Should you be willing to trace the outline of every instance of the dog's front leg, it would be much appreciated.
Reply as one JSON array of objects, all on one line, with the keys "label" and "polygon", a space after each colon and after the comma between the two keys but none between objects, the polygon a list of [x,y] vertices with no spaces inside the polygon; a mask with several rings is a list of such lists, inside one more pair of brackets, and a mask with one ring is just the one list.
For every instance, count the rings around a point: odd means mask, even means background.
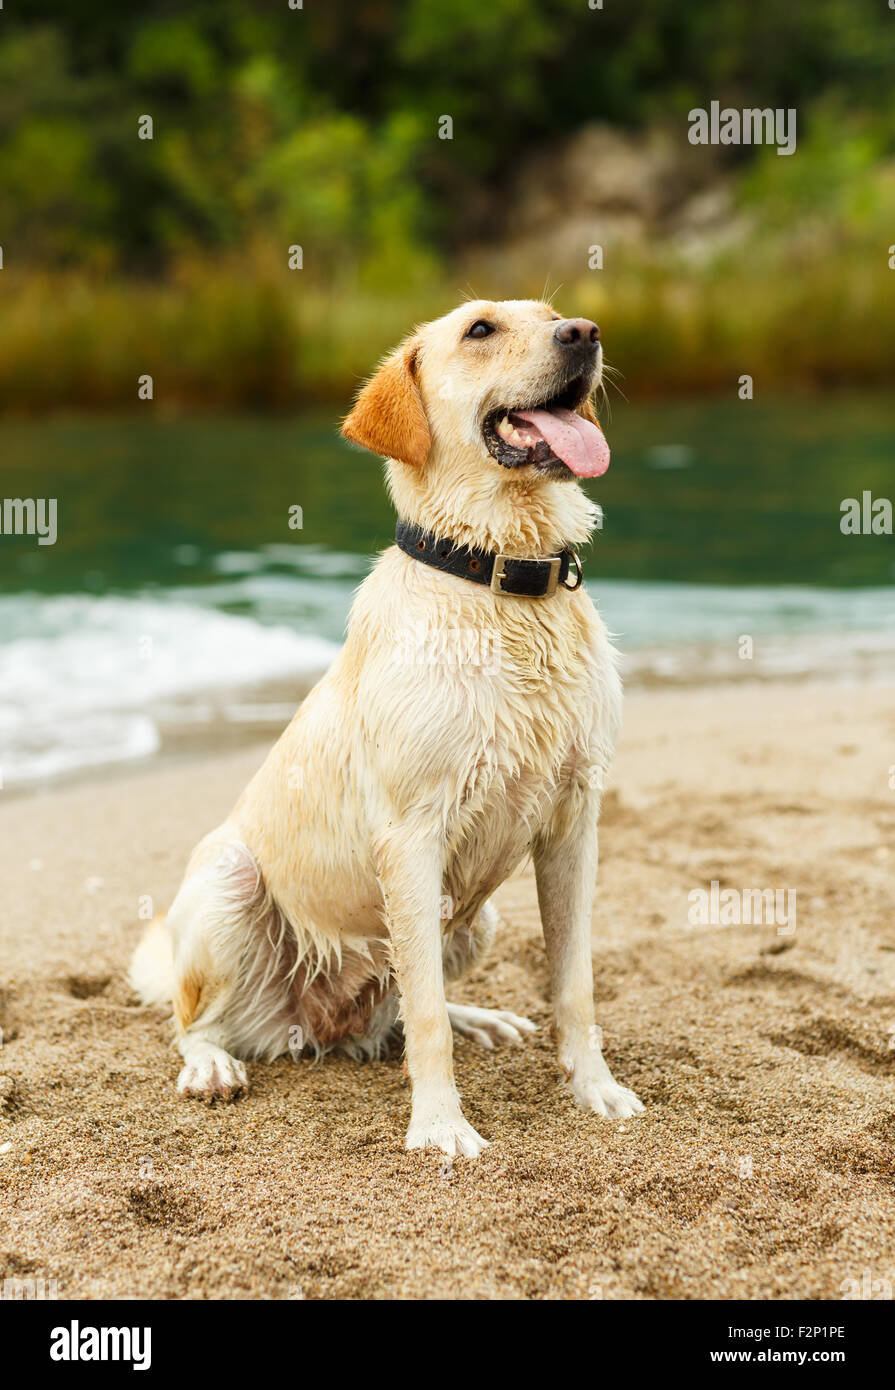
[{"label": "dog's front leg", "polygon": [[405,1145],[409,1149],[435,1147],[450,1155],[477,1156],[487,1144],[462,1115],[460,1101],[453,1078],[452,1031],[444,991],[441,914],[442,868],[440,847],[435,843],[420,844],[418,833],[389,833],[377,846],[377,871],[382,891],[393,960],[401,1001],[401,1013],[405,1035],[407,1064],[412,1088],[412,1114]]},{"label": "dog's front leg", "polygon": [[634,1092],[617,1083],[602,1055],[601,1036],[594,1019],[591,917],[597,874],[597,824],[600,804],[597,796],[586,796],[576,815],[560,818],[535,842],[534,855],[539,902],[551,978],[552,1003],[559,1048],[559,1060],[578,1105],[609,1117],[627,1117],[644,1109]]}]

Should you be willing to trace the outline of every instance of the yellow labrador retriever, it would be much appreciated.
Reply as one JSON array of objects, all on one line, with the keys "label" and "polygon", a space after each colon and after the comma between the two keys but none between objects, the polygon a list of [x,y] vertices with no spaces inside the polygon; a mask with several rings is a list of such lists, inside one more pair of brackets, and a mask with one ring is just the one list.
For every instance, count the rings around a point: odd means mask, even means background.
[{"label": "yellow labrador retriever", "polygon": [[344,1048],[356,1056],[376,1056],[402,1034],[413,1092],[407,1146],[476,1157],[487,1143],[464,1118],[452,1070],[452,1029],[485,1045],[520,1040],[534,1025],[512,1013],[449,1003],[444,986],[481,958],[499,926],[491,895],[528,855],[533,856],[549,967],[560,1064],[577,1103],[603,1116],[626,1117],[643,1109],[635,1094],[615,1081],[602,1055],[594,1014],[590,918],[596,883],[600,797],[620,720],[621,690],[613,648],[582,582],[575,548],[587,540],[599,514],[575,480],[604,472],[610,455],[589,402],[602,370],[599,330],[588,320],[562,318],[546,302],[471,302],[418,330],[386,360],[361,392],[342,429],[347,438],[384,457],[398,518],[397,544],[382,555],[354,601],[344,648],[306,700],[225,822],[198,845],[168,916],[154,921],[136,952],[131,978],[145,1002],[172,1001],[183,1064],[177,1088],[186,1097],[232,1099],[248,1086],[242,1058],[273,1058],[288,1050]]}]

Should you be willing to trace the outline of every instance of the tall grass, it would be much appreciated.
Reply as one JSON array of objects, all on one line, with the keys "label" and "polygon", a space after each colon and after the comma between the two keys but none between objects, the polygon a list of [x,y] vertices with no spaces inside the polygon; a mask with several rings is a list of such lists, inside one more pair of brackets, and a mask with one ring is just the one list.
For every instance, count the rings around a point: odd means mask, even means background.
[{"label": "tall grass", "polygon": [[[344,403],[378,358],[417,322],[447,311],[469,288],[467,277],[444,275],[423,290],[402,288],[376,291],[345,283],[322,287],[305,271],[291,271],[257,250],[244,261],[182,262],[160,282],[31,272],[8,267],[0,273],[0,409],[9,413],[136,406],[138,377],[152,375],[156,410],[199,408],[286,409],[317,403]],[[890,270],[884,234],[832,250],[826,240],[765,259],[735,253],[700,269],[667,259],[629,257],[609,271],[589,273],[561,288],[556,304],[566,312],[591,316],[601,323],[607,359],[622,373],[625,394],[735,390],[739,375],[752,375],[756,391],[794,386],[821,389],[842,384],[891,385],[895,348],[895,271]],[[475,282],[475,291],[495,297],[542,293],[543,276],[528,283]]]}]

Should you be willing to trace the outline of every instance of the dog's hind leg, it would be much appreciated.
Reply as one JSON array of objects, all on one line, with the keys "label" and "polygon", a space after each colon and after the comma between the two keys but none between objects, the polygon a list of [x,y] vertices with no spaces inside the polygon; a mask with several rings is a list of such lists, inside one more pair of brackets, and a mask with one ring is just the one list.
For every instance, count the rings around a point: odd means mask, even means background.
[{"label": "dog's hind leg", "polygon": [[236,840],[203,846],[197,865],[185,881],[168,915],[174,950],[172,994],[178,1046],[185,1062],[176,1082],[180,1096],[208,1101],[235,1099],[249,1087],[246,1068],[229,1050],[246,1030],[241,1016],[250,1006],[244,995],[246,960],[250,958],[258,920],[269,907],[255,860],[246,846]]},{"label": "dog's hind leg", "polygon": [[[497,1043],[521,1044],[524,1035],[536,1032],[536,1025],[529,1020],[507,1011],[454,1003],[448,1000],[447,1007],[452,1029],[455,1033],[490,1049]],[[446,982],[456,980],[477,964],[490,948],[500,921],[498,912],[491,901],[487,900],[471,923],[457,927],[445,940],[443,956]]]}]

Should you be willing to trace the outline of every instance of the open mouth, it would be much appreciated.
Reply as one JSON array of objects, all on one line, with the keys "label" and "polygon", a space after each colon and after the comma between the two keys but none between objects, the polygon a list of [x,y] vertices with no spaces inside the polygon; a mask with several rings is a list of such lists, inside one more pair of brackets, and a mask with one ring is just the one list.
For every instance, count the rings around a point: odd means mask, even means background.
[{"label": "open mouth", "polygon": [[557,395],[532,407],[504,406],[490,412],[483,423],[483,438],[488,451],[503,467],[515,469],[531,465],[539,472],[559,477],[598,477],[609,467],[610,455],[608,444],[598,426],[577,413],[575,408],[589,395],[590,374],[577,377]]}]

